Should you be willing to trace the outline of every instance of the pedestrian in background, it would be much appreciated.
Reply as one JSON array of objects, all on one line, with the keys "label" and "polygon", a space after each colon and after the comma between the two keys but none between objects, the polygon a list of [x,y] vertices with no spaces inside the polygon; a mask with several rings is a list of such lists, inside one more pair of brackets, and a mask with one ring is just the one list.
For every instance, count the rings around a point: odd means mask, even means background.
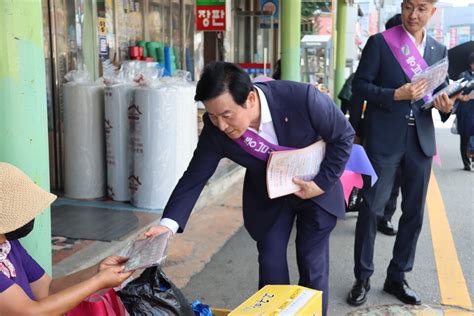
[{"label": "pedestrian in background", "polygon": [[[296,221],[296,246],[300,285],[323,291],[323,315],[326,315],[328,300],[329,238],[338,218],[345,218],[343,190],[339,178],[342,174],[351,151],[354,132],[348,121],[328,96],[320,92],[312,85],[282,80],[276,80],[252,84],[248,75],[239,66],[225,62],[214,62],[206,66],[197,85],[195,100],[203,102],[207,112],[203,115],[204,127],[200,135],[198,144],[188,168],[174,190],[164,210],[160,226],[151,227],[146,236],[152,236],[166,232],[183,232],[189,217],[198,197],[207,181],[215,171],[220,160],[226,157],[246,168],[243,191],[243,211],[244,225],[256,244],[258,252],[259,288],[269,284],[290,284],[287,257],[287,247],[293,226]],[[270,199],[266,187],[266,160],[269,155],[259,155],[248,146],[249,138],[276,150],[282,147],[290,148],[303,148],[321,139],[326,142],[326,152],[318,173],[314,179],[306,181],[296,178],[292,181],[302,189],[293,195]]]},{"label": "pedestrian in background", "polygon": [[[403,0],[401,4],[402,24],[370,37],[363,51],[361,59],[353,81],[353,92],[368,101],[364,117],[366,128],[365,143],[368,156],[378,176],[378,181],[371,188],[370,179],[364,178],[363,201],[357,218],[354,252],[354,275],[356,279],[347,299],[348,303],[356,306],[365,303],[370,287],[370,278],[374,271],[373,257],[378,218],[382,215],[390,195],[399,167],[402,174],[401,192],[403,196],[402,211],[393,251],[393,256],[387,270],[387,274],[383,289],[407,304],[421,304],[420,296],[407,284],[405,273],[412,271],[418,238],[422,226],[426,194],[431,171],[432,158],[436,152],[434,125],[430,111],[421,110],[422,98],[426,95],[427,82],[423,80],[415,83],[409,82],[418,69],[408,65],[406,59],[410,56],[420,68],[424,69],[447,56],[447,49],[426,33],[425,26],[436,11],[435,0]],[[444,93],[434,100],[434,105],[441,113],[442,120],[446,121],[455,101]]]},{"label": "pedestrian in background", "polygon": [[[455,112],[457,120],[457,131],[460,136],[460,151],[463,164],[464,170],[471,171],[471,160],[472,158],[468,152],[469,150],[469,146],[470,138],[474,136],[474,100],[468,96],[471,91],[465,91],[463,96],[460,97],[460,101],[457,105]],[[470,69],[462,73],[459,77],[468,80],[474,80],[474,52],[469,55],[469,65]]]},{"label": "pedestrian in background", "polygon": [[352,81],[354,76],[353,72],[346,80],[338,95],[339,100],[340,98],[341,104],[341,111],[345,114],[349,111],[351,98],[352,98]]}]

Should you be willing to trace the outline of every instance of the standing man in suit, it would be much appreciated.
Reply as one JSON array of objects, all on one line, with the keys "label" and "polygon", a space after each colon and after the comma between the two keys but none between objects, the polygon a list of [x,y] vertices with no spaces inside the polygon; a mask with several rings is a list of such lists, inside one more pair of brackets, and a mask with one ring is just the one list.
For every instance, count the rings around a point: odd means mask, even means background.
[{"label": "standing man in suit", "polygon": [[[400,189],[401,181],[401,172],[397,170],[392,190],[388,201],[384,209],[383,215],[378,218],[377,225],[377,230],[388,236],[395,236],[397,232],[391,221],[394,213],[395,213],[397,205],[397,201]],[[364,99],[354,94],[352,95],[349,110],[350,117],[349,120],[356,132],[355,143],[363,144],[364,129],[362,116],[363,114],[363,109]],[[402,24],[401,14],[397,13],[388,20],[385,25],[385,29],[387,30],[391,28]]]},{"label": "standing man in suit", "polygon": [[[206,66],[197,85],[195,100],[203,102],[207,113],[203,116],[204,126],[191,162],[175,188],[165,208],[160,225],[151,228],[145,235],[151,236],[167,232],[182,232],[201,191],[222,158],[226,157],[246,168],[243,192],[243,214],[245,227],[256,243],[258,251],[259,275],[259,288],[269,284],[290,284],[287,260],[287,246],[293,225],[296,219],[297,236],[296,240],[297,262],[300,275],[299,285],[324,291],[323,309],[326,314],[328,298],[329,250],[329,236],[336,224],[337,219],[345,216],[343,192],[339,178],[342,174],[350,154],[354,131],[341,112],[328,97],[311,85],[287,81],[272,81],[253,84],[246,73],[238,66],[225,62],[214,62]],[[302,188],[293,195],[270,199],[266,187],[266,160],[262,156],[247,145],[249,138],[274,150],[285,148],[303,148],[321,139],[326,142],[326,153],[319,172],[313,180],[305,181],[296,178],[292,180]]]},{"label": "standing man in suit", "polygon": [[[435,134],[431,111],[421,110],[422,101],[414,102],[426,96],[427,81],[410,82],[414,74],[447,56],[447,49],[426,33],[424,27],[435,12],[435,0],[403,0],[401,6],[402,24],[370,37],[364,49],[353,83],[353,91],[367,100],[367,109],[364,117],[366,126],[366,148],[368,156],[379,178],[372,188],[364,179],[363,202],[357,219],[354,253],[354,273],[356,280],[348,296],[348,303],[352,305],[362,305],[366,300],[370,285],[369,279],[374,270],[373,260],[375,239],[377,228],[377,216],[381,216],[390,194],[398,167],[402,174],[401,190],[403,199],[401,207],[402,211],[392,255],[383,289],[407,304],[421,304],[420,299],[416,292],[410,288],[405,278],[405,273],[411,271],[413,266],[417,241],[422,226],[425,201],[431,168],[432,158],[436,154]],[[447,119],[455,101],[444,93],[435,99],[434,105],[441,113],[443,122]]]}]

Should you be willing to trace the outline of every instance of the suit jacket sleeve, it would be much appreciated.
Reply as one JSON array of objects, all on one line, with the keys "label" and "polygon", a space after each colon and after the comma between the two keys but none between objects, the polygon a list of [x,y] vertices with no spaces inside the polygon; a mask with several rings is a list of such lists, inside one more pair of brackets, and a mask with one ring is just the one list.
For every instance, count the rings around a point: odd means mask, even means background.
[{"label": "suit jacket sleeve", "polygon": [[393,101],[395,89],[391,88],[385,88],[377,85],[374,82],[378,75],[380,70],[380,65],[381,61],[380,57],[381,49],[378,45],[381,45],[381,40],[373,36],[371,36],[368,40],[362,54],[361,59],[354,77],[352,85],[353,85],[353,93],[359,95],[370,103],[375,104],[383,108],[389,108]]},{"label": "suit jacket sleeve", "polygon": [[308,99],[309,116],[313,127],[326,143],[326,149],[325,156],[321,164],[319,172],[313,180],[320,188],[326,192],[332,188],[341,176],[343,172],[351,151],[354,135],[354,131],[347,119],[328,96],[320,92],[312,86],[308,86]]},{"label": "suit jacket sleeve", "polygon": [[169,218],[175,220],[179,225],[178,233],[183,232],[192,210],[204,186],[215,171],[219,162],[224,156],[220,145],[216,135],[213,131],[213,127],[207,116],[208,115],[204,115],[204,126],[199,138],[197,147],[189,164],[187,169],[174,189],[168,201],[163,213],[163,218]]}]

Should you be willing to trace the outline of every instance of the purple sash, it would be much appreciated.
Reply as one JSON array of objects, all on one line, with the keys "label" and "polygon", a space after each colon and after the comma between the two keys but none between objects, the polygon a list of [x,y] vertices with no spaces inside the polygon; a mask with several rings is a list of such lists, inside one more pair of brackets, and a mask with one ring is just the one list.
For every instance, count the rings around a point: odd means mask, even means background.
[{"label": "purple sash", "polygon": [[[234,140],[243,150],[260,160],[267,161],[271,152],[275,151],[292,150],[296,148],[285,147],[273,144],[269,142],[254,132],[249,130],[248,130],[239,138]],[[371,185],[373,186],[378,178],[362,146],[354,144],[348,161],[345,170],[345,172],[349,171],[358,174],[365,174],[371,176]],[[354,186],[351,182],[346,183],[343,180],[343,186],[349,186],[351,191]]]},{"label": "purple sash", "polygon": [[[419,52],[415,44],[408,35],[403,26],[399,25],[400,26],[393,27],[381,33],[397,61],[402,68],[407,77],[412,80],[413,76],[421,72],[429,67],[424,59]],[[427,95],[422,99],[428,103],[431,99],[431,95]]]},{"label": "purple sash", "polygon": [[274,151],[292,150],[293,148],[286,147],[273,144],[269,142],[257,134],[249,130],[248,130],[239,138],[234,140],[241,148],[253,156],[263,161],[267,161],[271,152]]}]

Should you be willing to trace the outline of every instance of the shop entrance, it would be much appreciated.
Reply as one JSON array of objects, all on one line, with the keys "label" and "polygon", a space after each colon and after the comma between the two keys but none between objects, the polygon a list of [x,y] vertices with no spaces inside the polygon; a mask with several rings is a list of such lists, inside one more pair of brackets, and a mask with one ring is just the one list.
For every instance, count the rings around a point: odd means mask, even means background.
[{"label": "shop entrance", "polygon": [[[263,11],[253,10],[253,6],[249,7],[239,1],[235,1],[233,9],[234,13],[233,26],[233,52],[234,62],[239,64],[252,77],[263,75],[271,76],[275,63],[279,58],[278,53],[279,49],[278,30],[278,14],[276,6],[271,7],[272,11]],[[261,9],[267,9],[266,5]]]}]

